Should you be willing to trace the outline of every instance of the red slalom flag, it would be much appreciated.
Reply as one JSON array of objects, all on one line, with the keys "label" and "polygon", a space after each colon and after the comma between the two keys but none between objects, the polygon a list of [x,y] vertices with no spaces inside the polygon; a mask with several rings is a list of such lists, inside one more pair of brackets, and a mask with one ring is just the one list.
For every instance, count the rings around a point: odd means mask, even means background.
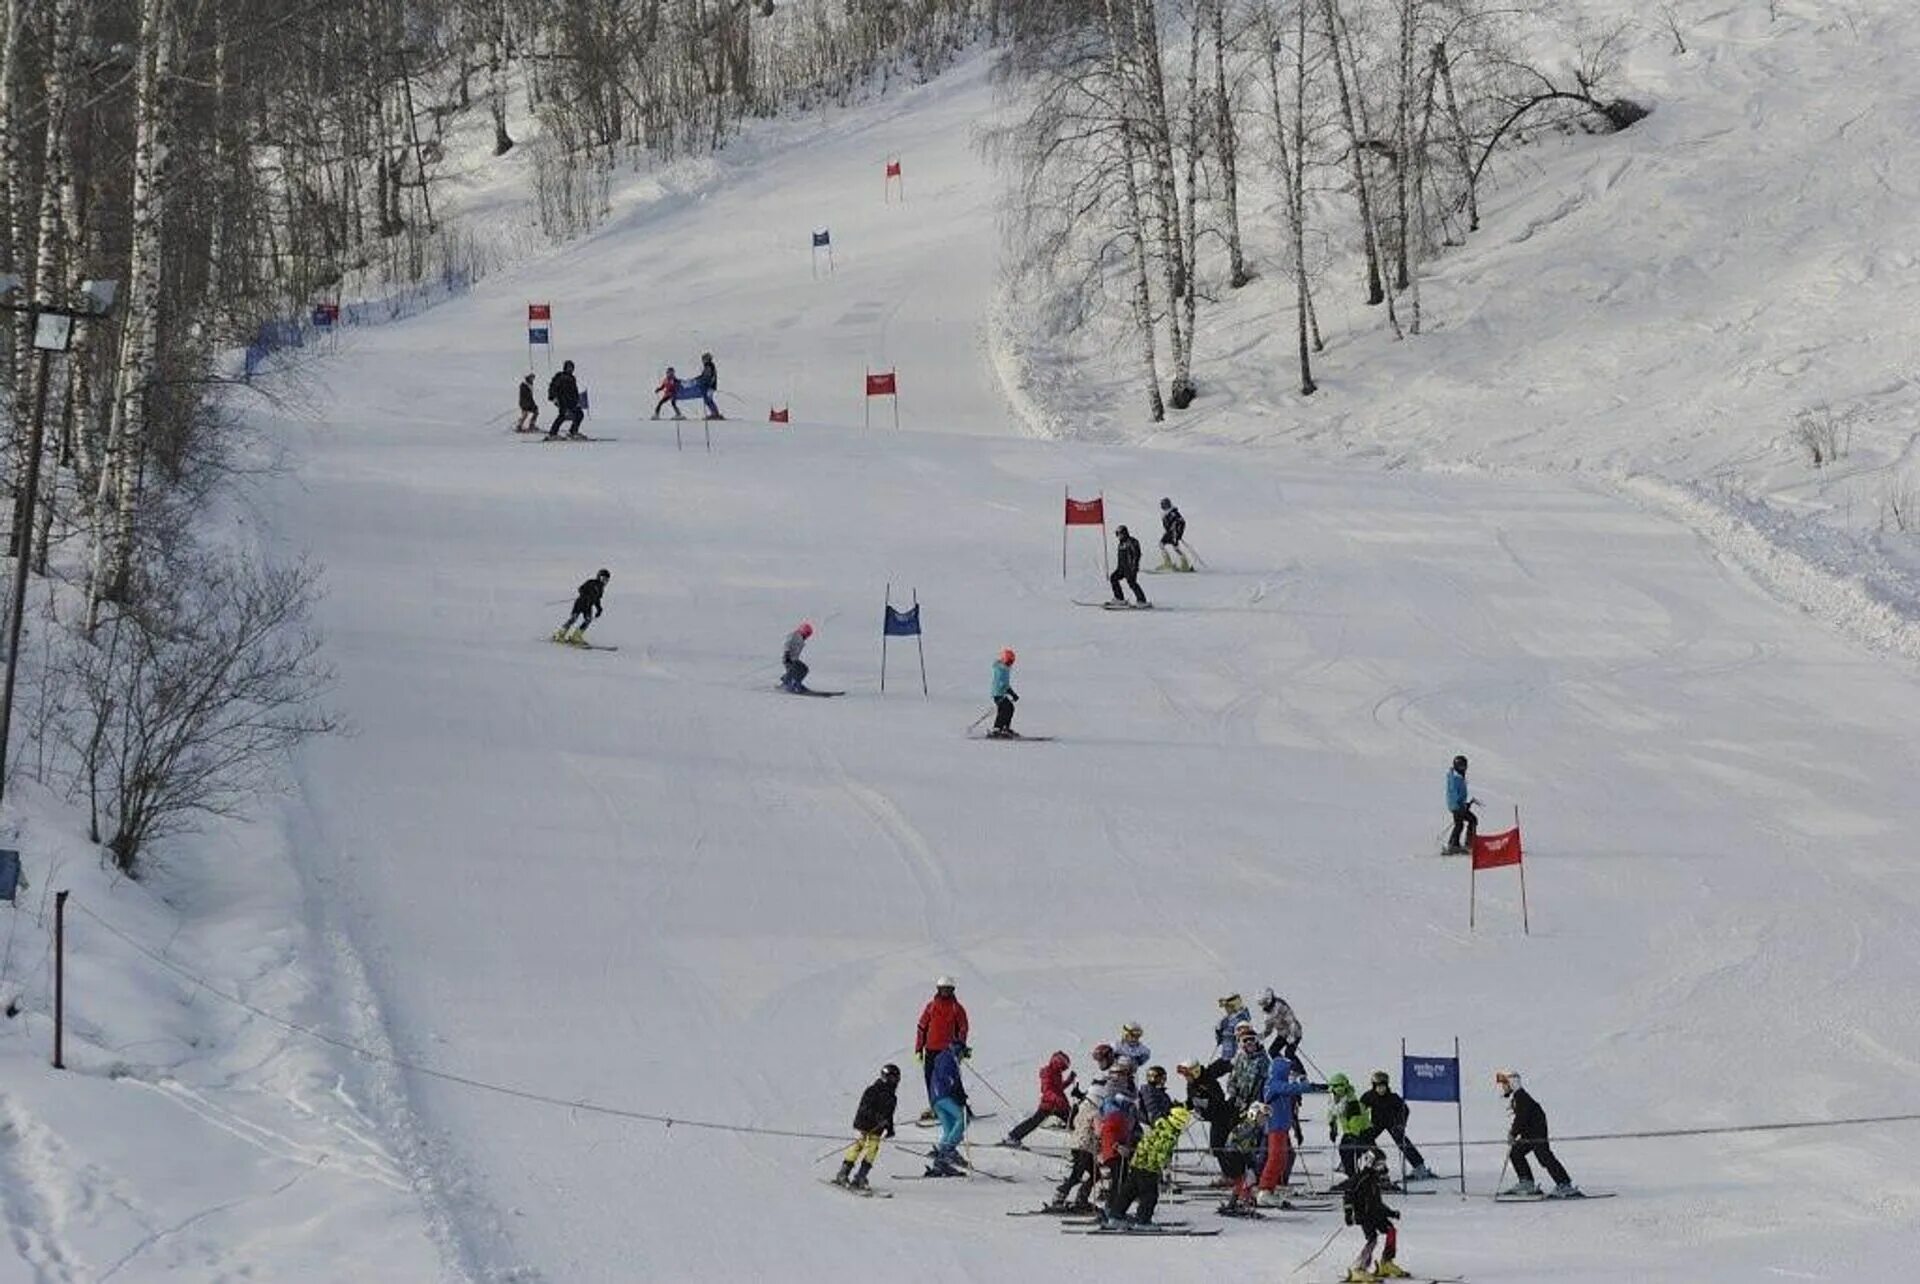
[{"label": "red slalom flag", "polygon": [[902,177],[902,169],[901,162],[896,159],[887,163],[886,168],[886,177],[891,178],[897,178]]},{"label": "red slalom flag", "polygon": [[1500,833],[1474,836],[1471,846],[1472,869],[1476,871],[1524,864],[1520,829],[1516,827]]},{"label": "red slalom flag", "polygon": [[867,397],[897,395],[896,371],[890,371],[882,373],[868,373],[866,377],[866,393]]},{"label": "red slalom flag", "polygon": [[1104,525],[1104,504],[1103,497],[1083,501],[1074,499],[1068,496],[1065,502],[1065,524],[1069,526],[1078,525]]},{"label": "red slalom flag", "polygon": [[528,318],[530,322],[543,322],[551,320],[551,304],[530,304],[528,306]]},{"label": "red slalom flag", "polygon": [[786,424],[790,422],[789,408],[785,407],[770,409],[769,422],[779,424]]}]

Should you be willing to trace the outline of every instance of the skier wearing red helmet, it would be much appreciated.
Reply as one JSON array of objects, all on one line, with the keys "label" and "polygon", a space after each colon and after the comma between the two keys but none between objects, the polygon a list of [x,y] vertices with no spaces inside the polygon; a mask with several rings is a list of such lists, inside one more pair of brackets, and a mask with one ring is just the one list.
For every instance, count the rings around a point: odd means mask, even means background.
[{"label": "skier wearing red helmet", "polygon": [[1013,738],[1018,735],[1011,728],[1015,704],[1019,698],[1011,685],[1011,671],[1016,659],[1015,652],[1010,648],[1003,648],[992,667],[991,697],[996,709],[996,718],[989,736],[997,738]]}]

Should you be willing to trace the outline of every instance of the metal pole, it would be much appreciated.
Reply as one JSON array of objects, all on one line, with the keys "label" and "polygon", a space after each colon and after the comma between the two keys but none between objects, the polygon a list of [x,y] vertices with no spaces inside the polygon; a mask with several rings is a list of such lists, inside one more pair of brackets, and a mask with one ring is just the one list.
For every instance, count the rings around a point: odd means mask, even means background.
[{"label": "metal pole", "polygon": [[50,350],[42,347],[39,351],[34,418],[29,440],[26,476],[22,495],[16,513],[16,527],[23,541],[18,548],[14,572],[12,606],[10,614],[4,689],[0,693],[0,800],[4,799],[7,776],[7,751],[16,683],[18,656],[30,559],[31,519],[37,504],[49,368]]},{"label": "metal pole", "polygon": [[1465,1176],[1463,1097],[1466,1078],[1460,1056],[1460,1044],[1457,1034],[1454,1039],[1456,1083],[1456,1106],[1458,1173],[1461,1194],[1463,1198],[1467,1195]]},{"label": "metal pole", "polygon": [[882,662],[880,674],[880,690],[884,695],[885,687],[887,652],[888,628],[891,615],[890,590],[890,581],[885,587],[885,609],[883,613],[882,650]]},{"label": "metal pole", "polygon": [[1520,850],[1519,871],[1523,917],[1523,935],[1530,935],[1530,924],[1527,900],[1524,857],[1524,844],[1519,833],[1520,825],[1517,803],[1514,807],[1514,824],[1515,840]]},{"label": "metal pole", "polygon": [[916,614],[916,642],[918,650],[923,689],[923,698],[930,698],[924,655],[923,633],[919,631],[917,587],[912,592],[913,608]]},{"label": "metal pole", "polygon": [[64,1022],[64,911],[69,892],[64,889],[56,894],[55,911],[54,1040],[52,1066],[57,1069],[64,1069],[63,1048]]}]

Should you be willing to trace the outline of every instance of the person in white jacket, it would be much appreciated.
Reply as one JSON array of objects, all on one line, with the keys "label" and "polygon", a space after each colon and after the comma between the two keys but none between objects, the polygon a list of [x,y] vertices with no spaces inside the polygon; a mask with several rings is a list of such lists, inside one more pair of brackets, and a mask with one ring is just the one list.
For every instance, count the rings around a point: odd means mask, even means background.
[{"label": "person in white jacket", "polygon": [[783,647],[782,658],[784,669],[781,685],[784,690],[795,693],[802,692],[810,668],[801,658],[804,648],[814,631],[813,624],[804,620],[787,637]]}]

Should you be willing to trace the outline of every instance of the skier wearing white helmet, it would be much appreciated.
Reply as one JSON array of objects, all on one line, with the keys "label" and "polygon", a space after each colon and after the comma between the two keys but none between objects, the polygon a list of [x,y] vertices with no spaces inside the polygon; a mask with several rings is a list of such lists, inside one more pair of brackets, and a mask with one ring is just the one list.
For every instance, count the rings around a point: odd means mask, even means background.
[{"label": "skier wearing white helmet", "polygon": [[956,996],[956,984],[952,977],[943,975],[936,979],[936,993],[925,1006],[917,1024],[914,1050],[916,1058],[922,1062],[930,1108],[921,1116],[924,1123],[935,1117],[932,1107],[935,1099],[932,1086],[933,1066],[939,1052],[954,1044],[967,1044],[969,1035],[969,1025],[966,1010]]},{"label": "skier wearing white helmet", "polygon": [[1536,1196],[1541,1193],[1533,1177],[1528,1161],[1529,1155],[1539,1160],[1555,1183],[1548,1197],[1579,1197],[1581,1193],[1550,1148],[1548,1122],[1544,1110],[1523,1087],[1519,1071],[1503,1070],[1495,1074],[1496,1085],[1508,1102],[1512,1117],[1509,1133],[1510,1146],[1509,1159],[1517,1179],[1515,1185],[1501,1194],[1515,1196]]}]

